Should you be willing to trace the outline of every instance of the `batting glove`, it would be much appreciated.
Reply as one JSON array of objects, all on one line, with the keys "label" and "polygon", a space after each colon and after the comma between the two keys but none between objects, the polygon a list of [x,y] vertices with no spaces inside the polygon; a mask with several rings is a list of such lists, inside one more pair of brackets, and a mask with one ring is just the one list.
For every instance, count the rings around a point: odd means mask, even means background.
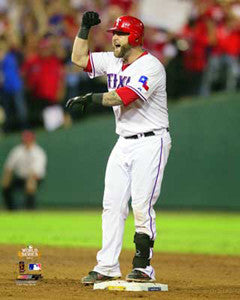
[{"label": "batting glove", "polygon": [[97,12],[89,11],[88,11],[84,13],[82,19],[82,26],[89,28],[93,26],[97,25],[102,22],[101,21]]},{"label": "batting glove", "polygon": [[83,96],[79,96],[72,98],[70,98],[67,102],[65,106],[67,107],[65,108],[71,108],[75,105],[78,104],[83,110],[86,106],[86,105],[91,103],[92,101],[92,97],[93,93],[89,93]]},{"label": "batting glove", "polygon": [[81,27],[77,35],[79,38],[87,40],[88,38],[89,32],[92,26],[98,25],[101,21],[97,12],[89,11],[83,14],[82,20]]}]

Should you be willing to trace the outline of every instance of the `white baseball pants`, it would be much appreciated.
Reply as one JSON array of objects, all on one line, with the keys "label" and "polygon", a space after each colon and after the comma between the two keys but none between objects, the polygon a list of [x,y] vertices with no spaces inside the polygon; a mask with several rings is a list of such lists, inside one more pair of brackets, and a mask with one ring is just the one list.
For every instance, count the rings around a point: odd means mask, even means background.
[{"label": "white baseball pants", "polygon": [[[152,240],[155,240],[156,235],[155,212],[153,207],[157,200],[160,192],[163,175],[171,146],[171,141],[170,134],[164,129],[158,135],[145,137],[144,136],[137,139],[126,139],[120,136],[112,151],[107,164],[105,179],[105,188],[103,200],[102,227],[102,248],[97,255],[97,265],[94,270],[104,275],[111,276],[121,276],[119,261],[119,256],[121,251],[125,221],[128,215],[129,210],[128,203],[131,196],[132,200],[132,207],[134,216],[136,232],[148,234]],[[151,265],[143,271],[154,279],[154,271]]]}]

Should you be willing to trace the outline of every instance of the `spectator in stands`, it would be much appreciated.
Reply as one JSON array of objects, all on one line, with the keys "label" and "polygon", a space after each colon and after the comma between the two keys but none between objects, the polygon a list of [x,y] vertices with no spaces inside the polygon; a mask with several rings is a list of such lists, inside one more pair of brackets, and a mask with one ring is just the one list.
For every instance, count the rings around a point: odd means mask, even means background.
[{"label": "spectator in stands", "polygon": [[19,205],[19,201],[15,201],[15,193],[17,189],[23,190],[25,197],[25,207],[28,209],[34,209],[36,206],[36,200],[35,198],[39,185],[45,176],[47,159],[45,152],[40,146],[35,143],[35,136],[33,132],[29,131],[24,131],[22,134],[22,143],[14,147],[10,152],[5,163],[4,169],[2,177],[2,191],[4,203],[7,209],[12,210],[16,209]]},{"label": "spectator in stands", "polygon": [[207,26],[205,18],[198,17],[197,19],[190,19],[183,29],[182,37],[186,42],[186,48],[183,54],[183,63],[185,70],[185,74],[186,84],[187,88],[185,92],[188,95],[192,96],[200,94],[200,89],[203,73],[205,69],[207,62],[207,51],[208,43]]},{"label": "spectator in stands", "polygon": [[213,7],[208,13],[209,17],[208,22],[208,31],[210,50],[208,62],[208,65],[205,72],[201,89],[201,96],[209,96],[212,90],[214,82],[222,83],[223,89],[234,92],[237,88],[237,84],[239,68],[238,62],[240,50],[239,51],[240,39],[240,19],[231,14],[230,7],[223,3],[225,7],[219,6]]},{"label": "spectator in stands", "polygon": [[35,119],[42,124],[42,113],[44,109],[49,106],[54,105],[58,103],[63,99],[65,91],[64,68],[64,50],[58,42],[58,38],[52,35],[49,35],[40,40],[37,54],[25,59],[22,69],[23,74],[25,81],[27,87],[30,92],[30,96],[29,107],[30,107]]},{"label": "spectator in stands", "polygon": [[[2,104],[5,114],[6,120],[4,126],[4,131],[8,132],[16,127],[16,126],[21,129],[26,129],[27,125],[27,109],[25,101],[23,87],[23,83],[22,79],[20,75],[20,69],[18,63],[17,58],[14,52],[10,51],[8,41],[3,37],[1,37],[0,42],[0,72],[1,76],[0,89],[0,101]],[[20,124],[16,124],[15,119],[13,116],[14,109],[15,109],[17,119]]]}]

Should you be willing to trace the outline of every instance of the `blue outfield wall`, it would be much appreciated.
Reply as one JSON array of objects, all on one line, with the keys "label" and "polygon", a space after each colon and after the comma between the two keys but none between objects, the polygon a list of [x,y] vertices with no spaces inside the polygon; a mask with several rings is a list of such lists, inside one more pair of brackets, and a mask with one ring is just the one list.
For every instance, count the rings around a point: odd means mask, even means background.
[{"label": "blue outfield wall", "polygon": [[[240,94],[231,95],[225,94],[219,94],[207,99],[196,99],[169,105],[170,127],[173,144],[163,182],[161,195],[155,207],[175,209],[211,209],[240,210],[240,170]],[[40,129],[37,133],[38,142],[46,149],[48,156],[48,172],[47,177],[40,190],[38,197],[39,207],[100,207],[102,203],[105,167],[112,148],[117,139],[113,114],[101,114],[103,115],[88,116],[81,120],[69,129],[60,129],[54,132],[46,132]],[[20,141],[19,133],[0,139],[0,170],[10,148]]]}]

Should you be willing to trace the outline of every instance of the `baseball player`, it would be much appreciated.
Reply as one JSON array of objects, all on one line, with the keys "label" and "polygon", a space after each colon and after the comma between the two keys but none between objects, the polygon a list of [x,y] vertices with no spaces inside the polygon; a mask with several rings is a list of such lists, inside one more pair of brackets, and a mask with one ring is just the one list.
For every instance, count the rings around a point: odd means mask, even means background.
[{"label": "baseball player", "polygon": [[169,127],[166,91],[166,77],[164,68],[158,59],[142,48],[144,29],[143,23],[137,18],[130,16],[119,17],[108,31],[112,33],[112,40],[113,52],[106,52],[90,53],[88,46],[88,35],[91,27],[100,23],[99,15],[95,12],[86,12],[83,16],[80,30],[73,44],[72,61],[89,74],[90,78],[107,75],[108,93],[93,93],[69,99],[66,106],[70,107],[77,105],[84,106],[91,102],[113,107],[116,123],[116,132],[119,136],[118,140],[112,151],[107,164],[105,179],[105,187],[103,201],[102,226],[102,248],[97,254],[97,264],[81,282],[86,285],[119,278],[121,274],[119,263],[119,257],[121,249],[125,223],[129,210],[128,204],[130,197],[135,221],[135,231],[134,240],[136,251],[132,262],[133,266],[132,270],[126,277],[127,281],[147,282],[155,280],[154,270],[150,263],[153,253],[153,247],[156,236],[155,211],[153,207],[157,200],[160,193],[162,179],[171,146],[171,140],[168,127]]}]

